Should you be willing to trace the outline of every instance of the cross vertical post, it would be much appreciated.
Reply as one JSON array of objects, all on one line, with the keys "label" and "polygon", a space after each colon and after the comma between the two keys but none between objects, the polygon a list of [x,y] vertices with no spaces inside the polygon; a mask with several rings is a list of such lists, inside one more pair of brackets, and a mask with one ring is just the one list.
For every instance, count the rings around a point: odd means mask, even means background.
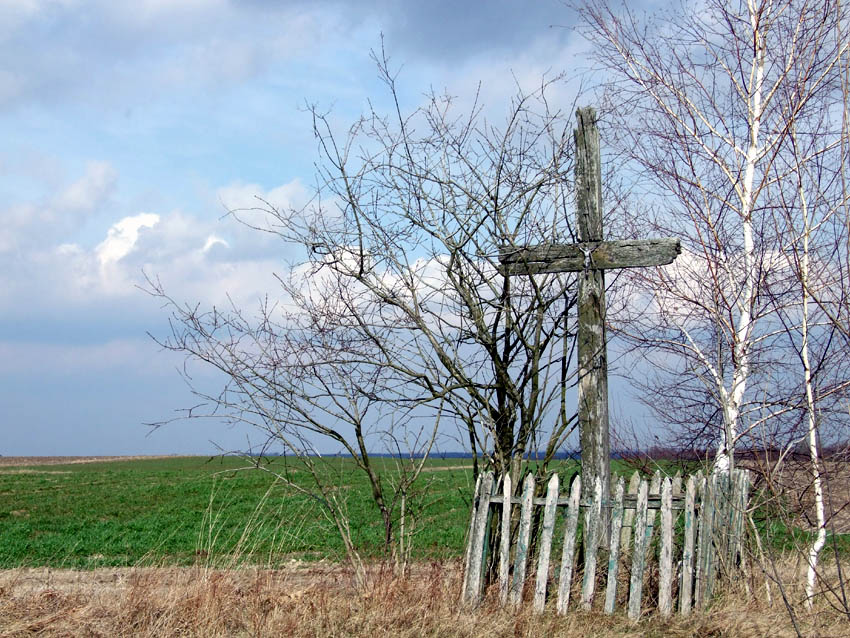
[{"label": "cross vertical post", "polygon": [[[602,502],[608,504],[610,488],[610,447],[605,312],[605,293],[604,270],[585,267],[578,273],[578,408],[581,448],[583,497],[590,499],[598,477],[602,488]],[[588,107],[577,111],[575,175],[577,194],[577,224],[579,241],[583,244],[603,241],[600,143],[595,109]]]},{"label": "cross vertical post", "polygon": [[596,113],[592,107],[577,109],[576,148],[577,227],[579,243],[570,244],[546,244],[525,247],[503,246],[500,252],[500,261],[505,276],[516,275],[534,276],[547,273],[578,272],[578,406],[582,467],[582,495],[584,499],[599,498],[595,493],[598,478],[604,506],[600,541],[607,545],[610,484],[610,448],[605,311],[605,289],[604,270],[612,269],[659,266],[672,263],[681,252],[680,241],[674,238],[617,240],[603,240],[600,145]]}]

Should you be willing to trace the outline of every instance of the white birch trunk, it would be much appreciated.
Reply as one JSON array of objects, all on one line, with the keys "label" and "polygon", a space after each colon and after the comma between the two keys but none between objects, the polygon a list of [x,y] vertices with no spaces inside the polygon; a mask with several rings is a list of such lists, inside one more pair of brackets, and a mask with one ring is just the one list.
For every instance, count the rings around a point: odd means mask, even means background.
[{"label": "white birch trunk", "polygon": [[[736,303],[739,314],[733,337],[735,362],[731,387],[727,391],[725,387],[719,388],[723,404],[724,428],[721,434],[714,466],[715,472],[728,473],[734,468],[734,448],[738,434],[738,422],[740,411],[750,374],[750,350],[752,345],[753,325],[751,305],[757,292],[756,279],[756,269],[757,265],[752,214],[755,202],[754,183],[756,168],[762,153],[759,136],[764,107],[762,103],[766,52],[765,35],[762,31],[770,13],[770,5],[760,15],[753,0],[748,0],[747,4],[753,36],[753,56],[750,79],[748,102],[749,143],[746,151],[743,181],[735,186],[740,199],[740,217],[744,255],[742,292]],[[728,272],[733,290],[736,283],[734,273]]]},{"label": "white birch trunk", "polygon": [[799,189],[804,227],[803,239],[803,249],[800,261],[800,278],[802,298],[801,345],[801,358],[803,366],[807,414],[807,435],[811,466],[811,476],[815,499],[815,512],[817,524],[817,533],[808,553],[808,568],[806,584],[806,601],[808,608],[812,608],[816,582],[819,555],[826,542],[826,530],[824,496],[819,464],[816,411],[809,355],[809,245],[811,230],[809,214],[805,192],[801,185]]}]

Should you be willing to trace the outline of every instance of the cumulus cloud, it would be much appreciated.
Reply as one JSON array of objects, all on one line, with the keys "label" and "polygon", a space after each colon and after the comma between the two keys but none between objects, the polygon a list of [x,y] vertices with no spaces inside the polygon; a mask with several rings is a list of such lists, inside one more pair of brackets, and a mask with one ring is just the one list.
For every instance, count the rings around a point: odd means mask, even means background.
[{"label": "cumulus cloud", "polygon": [[146,228],[152,228],[160,221],[160,216],[152,213],[144,213],[137,215],[123,218],[112,226],[108,231],[106,239],[95,248],[95,252],[99,261],[103,265],[120,260],[127,255],[135,248],[141,229]]}]

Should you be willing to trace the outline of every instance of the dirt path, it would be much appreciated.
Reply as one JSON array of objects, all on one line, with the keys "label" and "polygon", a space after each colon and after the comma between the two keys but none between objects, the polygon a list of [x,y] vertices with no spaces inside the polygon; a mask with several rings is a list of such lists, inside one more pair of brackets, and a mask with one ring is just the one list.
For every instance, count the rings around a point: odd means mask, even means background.
[{"label": "dirt path", "polygon": [[76,464],[106,462],[161,459],[168,458],[175,458],[188,455],[138,455],[134,456],[0,456],[0,467],[40,466]]}]

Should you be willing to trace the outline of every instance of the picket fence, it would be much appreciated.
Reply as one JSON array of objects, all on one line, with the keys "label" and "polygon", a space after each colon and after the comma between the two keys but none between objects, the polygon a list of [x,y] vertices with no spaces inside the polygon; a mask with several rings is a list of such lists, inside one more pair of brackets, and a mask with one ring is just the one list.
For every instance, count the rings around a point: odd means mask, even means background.
[{"label": "picket fence", "polygon": [[[707,606],[719,577],[732,577],[739,564],[751,476],[745,469],[732,472],[705,476],[700,471],[687,479],[683,495],[681,474],[671,478],[656,472],[649,482],[634,472],[627,491],[622,477],[615,483],[610,504],[602,503],[600,483],[595,486],[594,498],[581,500],[581,476],[574,477],[568,495],[560,496],[558,474],[551,476],[544,497],[535,498],[535,479],[530,473],[524,480],[520,496],[514,496],[510,476],[496,480],[492,471],[479,476],[476,485],[465,558],[462,598],[466,604],[477,604],[482,599],[487,574],[493,572],[487,569],[491,530],[498,535],[498,589],[501,604],[521,604],[526,587],[533,533],[537,533],[536,554],[537,563],[533,575],[533,611],[542,612],[546,604],[548,584],[554,577],[551,561],[552,542],[558,507],[567,508],[559,573],[556,612],[563,615],[568,610],[579,540],[579,510],[584,511],[580,604],[584,610],[592,609],[597,581],[597,564],[607,556],[607,574],[603,612],[615,613],[621,576],[630,565],[627,596],[620,592],[632,620],[641,616],[644,585],[651,570],[656,574],[658,612],[665,617],[673,612],[675,595],[681,615]],[[542,522],[532,526],[536,507],[543,507]],[[494,525],[491,519],[497,511],[501,515]],[[521,505],[518,518],[512,506]],[[660,530],[655,531],[660,510]]]}]

